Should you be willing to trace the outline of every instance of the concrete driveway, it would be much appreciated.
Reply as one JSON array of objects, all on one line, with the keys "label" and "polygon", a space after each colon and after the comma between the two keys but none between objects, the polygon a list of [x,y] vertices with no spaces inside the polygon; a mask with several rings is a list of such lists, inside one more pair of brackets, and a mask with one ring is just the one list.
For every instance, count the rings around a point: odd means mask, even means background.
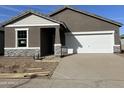
[{"label": "concrete driveway", "polygon": [[74,55],[63,58],[59,65],[55,71],[52,78],[55,79],[66,79],[83,80],[85,79],[90,80],[124,80],[124,57],[120,57],[119,55],[113,54],[78,54]]},{"label": "concrete driveway", "polygon": [[26,87],[34,88],[32,87],[36,88],[40,87],[41,88],[45,87],[46,88],[58,88],[56,87],[63,88],[85,88],[83,87],[88,88],[111,88],[109,87],[116,88],[124,88],[124,56],[120,56],[115,54],[78,54],[70,56],[61,59],[61,61],[55,71],[51,79],[44,79],[36,78],[28,80],[0,80],[0,87],[13,87],[28,88]]}]

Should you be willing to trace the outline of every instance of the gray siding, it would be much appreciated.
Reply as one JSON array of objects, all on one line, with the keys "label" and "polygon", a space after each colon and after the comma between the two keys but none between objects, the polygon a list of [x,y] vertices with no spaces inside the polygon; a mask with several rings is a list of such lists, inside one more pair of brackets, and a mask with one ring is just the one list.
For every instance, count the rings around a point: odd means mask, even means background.
[{"label": "gray siding", "polygon": [[29,27],[29,47],[40,47],[40,27]]},{"label": "gray siding", "polygon": [[[29,47],[40,47],[40,27],[20,27],[23,28],[29,28]],[[7,48],[11,47],[9,48],[14,48],[15,46],[15,28],[13,27],[5,27],[5,47]]]},{"label": "gray siding", "polygon": [[13,28],[5,28],[5,48],[14,47],[15,47],[15,29]]},{"label": "gray siding", "polygon": [[63,11],[62,11],[59,13],[52,16],[51,17],[59,21],[61,21],[65,23],[70,31],[74,32],[89,31],[100,31],[111,30],[115,30],[115,44],[120,44],[119,33],[119,27],[111,23],[107,22],[104,21],[90,16],[76,12],[72,10],[68,9],[67,9]]}]

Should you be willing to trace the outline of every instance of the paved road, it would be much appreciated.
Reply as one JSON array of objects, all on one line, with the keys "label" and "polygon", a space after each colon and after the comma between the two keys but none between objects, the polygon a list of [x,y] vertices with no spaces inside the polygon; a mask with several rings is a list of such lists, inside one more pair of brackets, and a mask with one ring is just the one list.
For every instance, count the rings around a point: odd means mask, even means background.
[{"label": "paved road", "polygon": [[124,57],[119,56],[114,54],[76,54],[78,55],[74,55],[63,58],[59,65],[55,71],[51,79],[37,79],[39,78],[28,80],[20,80],[18,84],[18,80],[11,80],[8,82],[12,81],[17,83],[15,83],[6,85],[1,85],[1,81],[0,84],[1,86],[8,87],[124,87]]},{"label": "paved road", "polygon": [[0,87],[3,88],[124,88],[124,80],[90,80],[92,79],[88,80],[83,79],[81,80],[74,80],[68,79],[70,80],[65,79],[61,80],[63,79],[49,79],[51,80],[47,79],[35,79],[27,80],[29,79],[25,80],[24,79],[22,80],[15,79],[11,80],[4,80],[6,79],[2,80],[2,82],[0,79]]}]

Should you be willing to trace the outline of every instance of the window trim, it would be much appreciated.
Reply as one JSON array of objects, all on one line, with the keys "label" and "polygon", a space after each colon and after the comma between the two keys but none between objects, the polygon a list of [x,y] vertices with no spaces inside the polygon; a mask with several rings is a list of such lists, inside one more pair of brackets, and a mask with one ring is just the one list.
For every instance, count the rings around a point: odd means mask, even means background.
[{"label": "window trim", "polygon": [[[29,34],[28,31],[29,33],[29,28],[15,28],[15,47],[18,48],[28,48],[29,46],[29,36],[28,38]],[[17,32],[22,30],[26,30],[27,32],[27,37],[26,44],[27,42],[26,47],[18,47],[18,41]]]}]

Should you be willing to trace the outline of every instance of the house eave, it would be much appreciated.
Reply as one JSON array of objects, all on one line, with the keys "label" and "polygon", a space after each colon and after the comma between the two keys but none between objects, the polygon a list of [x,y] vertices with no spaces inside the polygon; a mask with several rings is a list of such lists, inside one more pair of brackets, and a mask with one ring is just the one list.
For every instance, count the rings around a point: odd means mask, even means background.
[{"label": "house eave", "polygon": [[60,24],[62,23],[58,21],[48,17],[48,16],[45,15],[38,12],[31,10],[27,10],[29,11],[26,11],[16,16],[11,18],[11,19],[6,21],[2,23],[1,27],[4,27],[9,24],[19,19],[20,18],[25,16],[29,14],[33,14],[48,20],[53,22],[56,23]]}]

